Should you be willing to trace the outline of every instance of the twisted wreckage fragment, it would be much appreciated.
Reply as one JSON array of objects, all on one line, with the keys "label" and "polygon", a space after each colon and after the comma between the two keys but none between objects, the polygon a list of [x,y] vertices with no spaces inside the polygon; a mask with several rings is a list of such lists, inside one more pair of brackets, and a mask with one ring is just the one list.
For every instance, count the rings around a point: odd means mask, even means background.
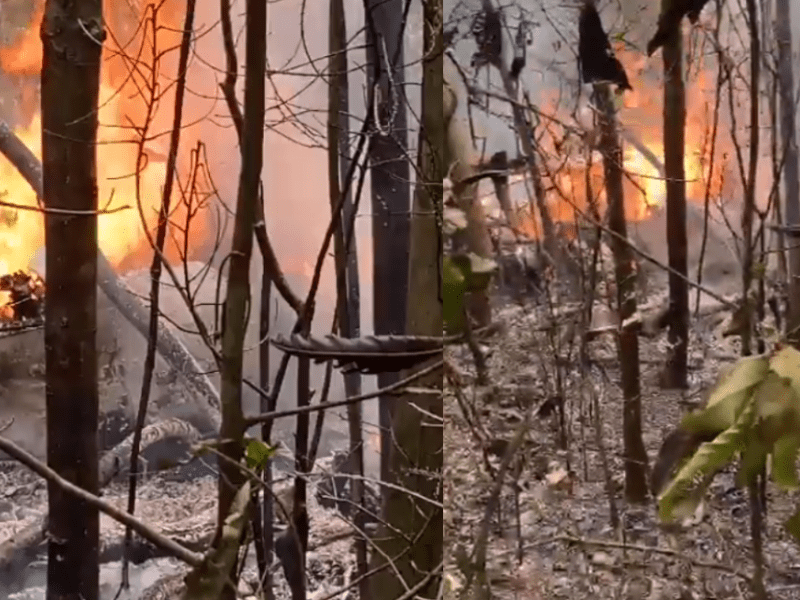
[{"label": "twisted wreckage fragment", "polygon": [[[177,337],[159,320],[158,325],[157,350],[164,359],[181,377],[197,401],[198,417],[204,422],[200,428],[202,433],[218,431],[220,419],[219,415],[220,403],[219,394],[194,357]],[[116,272],[101,250],[98,254],[98,285],[100,289],[142,336],[147,338],[149,325],[149,311]],[[0,121],[0,153],[20,172],[39,198],[43,198],[43,178],[41,162],[10,129],[7,123]]]}]

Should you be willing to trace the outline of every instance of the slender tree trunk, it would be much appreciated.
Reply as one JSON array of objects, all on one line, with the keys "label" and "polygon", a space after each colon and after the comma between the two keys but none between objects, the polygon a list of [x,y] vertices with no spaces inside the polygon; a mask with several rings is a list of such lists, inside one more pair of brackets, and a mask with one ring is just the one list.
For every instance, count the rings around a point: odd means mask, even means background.
[{"label": "slender tree trunk", "polygon": [[[380,91],[377,112],[383,126],[372,136],[369,151],[372,204],[373,273],[373,312],[374,330],[376,334],[402,334],[405,330],[409,246],[410,172],[408,161],[407,115],[405,110],[403,38],[404,25],[403,0],[366,0],[367,26],[368,86],[377,85]],[[392,397],[379,397],[379,425],[381,433],[381,479],[389,481],[388,459],[391,445]],[[382,373],[377,376],[379,388],[383,388],[397,381],[398,373]],[[376,64],[380,69],[380,77],[375,81]],[[391,72],[387,71],[387,64],[391,66]]]},{"label": "slender tree trunk", "polygon": [[[445,66],[444,79],[448,84],[448,89],[453,92],[454,103],[443,115],[447,127],[446,132],[445,163],[449,167],[448,173],[455,183],[454,196],[458,205],[465,214],[467,223],[466,228],[455,235],[454,240],[457,246],[485,258],[494,258],[494,249],[489,234],[484,207],[478,199],[478,183],[459,183],[476,175],[475,158],[476,152],[466,123],[453,114],[459,103],[465,103],[467,99],[459,97],[460,87],[451,84],[457,76],[452,59]],[[491,321],[491,306],[488,289],[469,293],[466,299],[467,313],[477,326],[487,326]]]},{"label": "slender tree trunk", "polygon": [[595,85],[595,94],[600,110],[600,148],[603,155],[605,181],[608,204],[609,229],[613,232],[609,241],[614,257],[618,307],[620,324],[618,346],[622,388],[624,400],[623,423],[625,470],[625,495],[629,502],[645,502],[647,497],[647,457],[642,438],[640,372],[638,335],[634,328],[624,325],[636,311],[636,284],[634,256],[628,242],[627,227],[624,210],[624,194],[622,180],[622,151],[616,127],[616,118],[613,100],[608,85]]},{"label": "slender tree trunk", "polygon": [[669,330],[670,351],[662,381],[665,388],[687,388],[687,370],[688,329],[689,325],[687,243],[686,218],[686,193],[684,165],[686,108],[685,103],[685,90],[683,78],[682,33],[680,28],[674,28],[663,48],[664,78],[664,106],[663,127],[667,197],[666,201],[667,220],[668,260],[671,271],[669,275],[670,313]]},{"label": "slender tree trunk", "polygon": [[[443,550],[442,472],[443,462],[443,400],[440,393],[443,382],[440,370],[418,382],[418,388],[397,399],[392,427],[393,441],[390,458],[393,480],[399,485],[388,490],[382,508],[383,527],[375,540],[382,552],[373,552],[371,567],[385,567],[388,560],[393,561],[393,568],[382,568],[370,581],[373,598],[392,600],[403,596],[407,590],[397,577],[398,573],[409,587],[419,584],[417,595],[423,598],[435,598],[441,583]],[[444,169],[444,125],[442,117],[443,63],[442,0],[424,0],[423,5],[424,27],[421,128],[419,136],[418,183],[415,190],[410,248],[407,331],[411,335],[441,335],[443,323],[442,287],[442,209]],[[415,492],[412,496],[405,489]]]},{"label": "slender tree trunk", "polygon": [[[546,201],[546,196],[542,178],[537,165],[536,144],[534,133],[528,123],[523,108],[517,101],[516,87],[509,74],[507,64],[500,62],[500,74],[504,90],[509,99],[513,101],[511,108],[515,129],[523,152],[528,161],[529,171],[533,188],[534,201],[541,220],[544,248],[548,254],[547,261],[555,264],[560,268],[567,266],[562,262],[563,254],[560,250],[556,239],[555,226]],[[491,0],[481,0],[483,10],[487,12],[497,12]]]},{"label": "slender tree trunk", "polygon": [[[142,431],[145,425],[151,390],[157,349],[162,265],[162,259],[171,210],[172,190],[175,181],[182,125],[183,106],[186,84],[186,74],[191,46],[196,0],[187,0],[182,40],[180,49],[173,120],[166,175],[156,234],[154,242],[155,248],[150,270],[151,281],[150,298],[150,324],[137,417],[129,465],[129,478],[127,511],[131,514],[135,514],[136,495],[141,439]],[[130,552],[133,531],[126,526],[122,575],[122,584],[125,589],[129,589],[128,557]],[[157,68],[157,63],[153,63],[153,68]]]},{"label": "slender tree trunk", "polygon": [[[259,338],[261,342],[259,346],[259,386],[266,391],[270,391],[270,346],[268,338],[270,332],[271,312],[271,297],[272,283],[265,257],[264,260],[261,283]],[[263,537],[263,551],[264,569],[259,568],[259,575],[263,578],[264,594],[264,600],[274,600],[273,579],[271,566],[274,552],[274,533],[273,520],[274,508],[272,495],[268,492],[263,492],[261,496],[261,518]],[[264,470],[263,477],[264,484],[266,489],[271,489],[273,469],[271,461]],[[262,412],[267,412],[271,409],[268,398],[262,394],[260,398],[260,408]],[[270,443],[270,433],[267,424],[263,424],[261,433],[263,442]],[[264,200],[262,196],[262,218],[266,220],[266,212]]]},{"label": "slender tree trunk", "polygon": [[745,323],[742,329],[742,354],[746,356],[751,354],[752,350],[753,315],[750,306],[749,295],[753,277],[754,260],[753,233],[753,222],[755,214],[755,199],[760,125],[759,117],[760,67],[761,60],[757,10],[755,0],[746,0],[750,39],[750,121],[749,154],[747,177],[744,183],[744,204],[741,223],[743,251],[742,256],[742,288]]},{"label": "slender tree trunk", "polygon": [[[221,391],[222,415],[220,431],[220,448],[230,460],[220,461],[218,519],[215,546],[220,541],[223,523],[229,513],[236,493],[245,478],[238,466],[243,451],[242,442],[245,426],[241,405],[244,343],[247,324],[248,305],[251,301],[249,273],[254,231],[259,206],[259,191],[263,160],[265,96],[266,41],[267,6],[265,0],[248,0],[246,4],[246,56],[244,122],[241,150],[242,161],[224,313],[222,340]],[[236,595],[236,587],[226,586],[222,596],[223,600],[233,600]],[[232,572],[232,582],[236,580],[236,565]]]},{"label": "slender tree trunk", "polygon": [[[96,158],[97,114],[102,45],[105,38],[101,0],[87,0],[78,4],[69,0],[47,0],[42,28],[43,54],[41,82],[44,203],[47,209],[80,212],[84,214],[46,214],[45,221],[47,292],[45,305],[46,399],[47,417],[47,457],[49,466],[67,480],[94,494],[99,494],[98,468],[98,404],[96,336],[97,262],[98,255]],[[47,600],[96,600],[98,596],[99,511],[49,483],[48,562]]]},{"label": "slender tree trunk", "polygon": [[[790,227],[800,227],[800,172],[798,164],[798,151],[796,131],[796,112],[794,79],[793,74],[794,65],[792,52],[793,42],[792,38],[790,0],[775,0],[775,39],[778,50],[778,64],[777,73],[779,82],[780,129],[782,138],[783,158],[783,167],[786,225]],[[787,323],[787,330],[794,346],[800,345],[800,239],[789,237],[789,313]]]},{"label": "slender tree trunk", "polygon": [[[329,191],[331,210],[335,211],[342,191],[340,183],[347,175],[349,168],[349,100],[346,20],[343,0],[331,0],[329,24],[329,102],[328,125]],[[336,319],[339,332],[343,337],[354,338],[360,336],[360,313],[358,267],[355,244],[354,227],[355,222],[352,195],[348,190],[340,215],[340,226],[334,231],[334,249],[337,295]],[[362,403],[351,403],[347,408],[350,447],[349,472],[356,476],[350,481],[351,497],[355,508],[364,506],[364,459],[362,413]],[[357,576],[362,577],[359,587],[360,600],[370,600],[369,582],[365,575],[368,569],[367,539],[358,535],[355,540]],[[360,395],[362,390],[360,373],[344,373],[345,392],[349,398]],[[358,531],[364,531],[365,521],[363,511],[356,508],[354,522]]]}]

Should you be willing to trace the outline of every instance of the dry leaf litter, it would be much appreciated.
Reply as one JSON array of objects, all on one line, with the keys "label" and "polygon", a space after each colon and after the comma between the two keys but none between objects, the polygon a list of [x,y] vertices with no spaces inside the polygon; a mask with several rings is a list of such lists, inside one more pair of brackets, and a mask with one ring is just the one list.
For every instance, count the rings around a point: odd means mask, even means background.
[{"label": "dry leaf litter", "polygon": [[[138,489],[136,516],[161,532],[183,542],[197,551],[203,551],[213,533],[216,517],[217,480],[212,477],[183,482],[170,480],[168,472],[145,479]],[[336,510],[322,508],[309,489],[308,505],[311,525],[307,563],[308,599],[321,598],[349,584],[354,577],[355,561],[352,552],[352,529],[347,520]],[[5,540],[32,523],[47,510],[46,484],[28,471],[9,461],[0,465],[0,541]],[[120,600],[142,600],[175,599],[180,597],[187,568],[174,558],[162,557],[147,560],[140,564],[132,564],[130,574],[131,590],[118,596]],[[12,600],[43,600],[45,596],[46,562],[41,560],[30,565],[25,574],[26,580],[18,592],[0,588],[0,597]],[[117,559],[100,566],[101,599],[113,600],[119,591],[121,562]],[[240,599],[256,600],[259,587],[254,553],[251,546],[238,590]],[[120,545],[125,527],[101,513],[101,550]],[[127,486],[123,483],[114,483],[104,490],[103,499],[124,510],[127,503]],[[272,566],[277,600],[292,598],[277,559]],[[287,494],[286,481],[276,483],[275,493]],[[338,600],[351,598],[349,591],[337,596]]]},{"label": "dry leaf litter", "polygon": [[[567,451],[559,450],[557,416],[534,417],[518,457],[523,467],[518,476],[509,468],[502,491],[500,506],[490,521],[487,573],[494,600],[550,600],[574,598],[644,600],[747,599],[753,566],[749,530],[749,508],[746,490],[736,489],[731,470],[717,476],[697,517],[674,527],[659,524],[653,500],[647,506],[626,506],[623,498],[622,407],[617,352],[611,335],[600,336],[589,344],[594,365],[584,378],[579,371],[575,344],[564,323],[576,319],[577,307],[558,307],[558,311],[528,306],[504,307],[495,314],[505,331],[486,342],[490,386],[476,386],[474,360],[466,347],[448,350],[447,357],[462,380],[457,391],[448,383],[445,401],[445,545],[449,549],[446,576],[450,597],[459,598],[464,590],[463,558],[469,560],[495,480],[487,472],[486,461],[496,470],[525,413],[556,394],[554,357],[568,358],[561,372],[567,401],[565,407],[569,441]],[[722,335],[731,320],[723,311],[703,306],[690,334],[690,390],[684,393],[666,392],[657,385],[666,354],[665,334],[640,340],[643,423],[644,441],[652,462],[665,433],[677,424],[686,408],[703,404],[703,392],[713,385],[721,367],[731,364],[739,354],[738,339]],[[764,545],[767,590],[773,600],[800,599],[800,550],[781,526],[800,503],[800,494],[783,492],[769,487]],[[621,530],[610,528],[609,506],[586,386],[591,386],[599,400],[603,442],[613,477],[614,497],[621,514]],[[515,485],[519,495],[519,537],[515,507]]]}]

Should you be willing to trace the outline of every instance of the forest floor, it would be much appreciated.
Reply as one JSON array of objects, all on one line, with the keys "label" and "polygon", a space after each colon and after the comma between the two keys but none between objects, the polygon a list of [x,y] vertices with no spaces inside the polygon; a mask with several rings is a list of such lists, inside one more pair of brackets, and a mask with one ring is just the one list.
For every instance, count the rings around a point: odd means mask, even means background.
[{"label": "forest floor", "polygon": [[[499,505],[488,522],[487,574],[493,599],[546,600],[573,598],[645,600],[674,600],[748,598],[753,567],[748,493],[734,486],[733,471],[719,473],[707,494],[705,508],[692,521],[666,527],[658,522],[654,500],[643,506],[626,505],[623,495],[622,405],[616,347],[608,334],[590,343],[593,371],[582,377],[573,347],[562,373],[568,441],[565,449],[560,449],[557,412],[543,417],[545,410],[531,416],[523,443],[504,479]],[[449,350],[446,357],[454,375],[445,385],[445,538],[448,551],[446,572],[453,598],[461,598],[472,554],[496,480],[487,470],[497,471],[506,448],[527,415],[555,394],[554,344],[559,345],[558,337],[547,334],[548,308],[528,302],[526,306],[506,306],[495,312],[505,331],[483,342],[487,351],[488,385],[477,385],[475,363],[467,347]],[[682,393],[663,391],[657,382],[666,357],[666,335],[640,339],[640,350],[644,441],[652,464],[665,433],[677,424],[686,407],[702,404],[703,393],[715,382],[721,366],[734,362],[738,343],[721,336],[720,318],[715,316],[694,322],[690,343],[690,389]],[[783,528],[784,521],[795,511],[800,495],[782,492],[770,484],[764,539],[765,581],[771,600],[800,599],[800,550]],[[621,526],[615,531],[610,525],[610,506],[589,398],[593,392],[600,408],[601,437],[613,483],[613,499],[619,511]],[[560,356],[567,356],[569,349],[561,335]]]},{"label": "forest floor", "polygon": [[[176,539],[194,541],[209,538],[216,522],[217,480],[213,475],[187,481],[175,479],[169,470],[144,479],[138,490],[136,516],[157,530]],[[181,597],[182,581],[189,569],[174,558],[151,558],[130,566],[130,590],[119,595],[121,566],[120,556],[109,556],[109,548],[119,550],[125,527],[101,514],[101,553],[105,559],[100,570],[100,590],[102,600],[174,600]],[[354,576],[355,562],[352,547],[351,527],[339,511],[322,508],[313,496],[309,493],[309,514],[312,522],[307,556],[308,600],[326,596],[348,584]],[[3,461],[0,469],[0,543],[19,532],[47,512],[46,482],[12,461]],[[43,548],[39,558],[22,571],[16,571],[11,582],[8,573],[0,573],[0,598],[12,600],[44,600],[46,580],[46,552]],[[255,600],[258,587],[258,575],[252,545],[240,580],[239,597],[248,600]],[[127,501],[127,481],[117,481],[104,490],[103,499],[124,511]],[[277,559],[272,568],[276,600],[290,600],[291,594]],[[279,494],[288,485],[277,477],[274,491]],[[349,597],[350,590],[336,597],[343,600]]]}]

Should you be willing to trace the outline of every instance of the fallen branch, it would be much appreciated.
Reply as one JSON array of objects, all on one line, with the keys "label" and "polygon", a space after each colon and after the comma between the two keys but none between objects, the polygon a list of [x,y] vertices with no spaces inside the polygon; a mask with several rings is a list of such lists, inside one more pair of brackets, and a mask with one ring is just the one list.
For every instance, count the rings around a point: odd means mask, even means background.
[{"label": "fallen branch", "polygon": [[573,545],[601,547],[621,550],[625,552],[636,551],[659,554],[673,557],[697,567],[717,570],[734,575],[749,583],[752,577],[733,567],[720,563],[692,559],[685,551],[653,546],[634,544],[627,542],[619,542],[575,537],[570,535],[560,535],[529,544],[525,548],[532,548],[552,543],[559,542]]},{"label": "fallen branch", "polygon": [[[170,366],[181,375],[197,395],[207,401],[207,406],[200,406],[200,412],[205,418],[204,430],[215,431],[219,429],[219,414],[220,402],[218,393],[194,357],[185,346],[160,320],[158,324],[157,348],[159,353]],[[145,306],[121,278],[117,275],[108,259],[101,251],[98,255],[98,286],[126,319],[133,324],[137,331],[146,339],[149,333],[149,313]],[[7,123],[0,121],[0,152],[19,172],[31,187],[39,200],[43,199],[43,174],[41,162],[10,129]]]}]

